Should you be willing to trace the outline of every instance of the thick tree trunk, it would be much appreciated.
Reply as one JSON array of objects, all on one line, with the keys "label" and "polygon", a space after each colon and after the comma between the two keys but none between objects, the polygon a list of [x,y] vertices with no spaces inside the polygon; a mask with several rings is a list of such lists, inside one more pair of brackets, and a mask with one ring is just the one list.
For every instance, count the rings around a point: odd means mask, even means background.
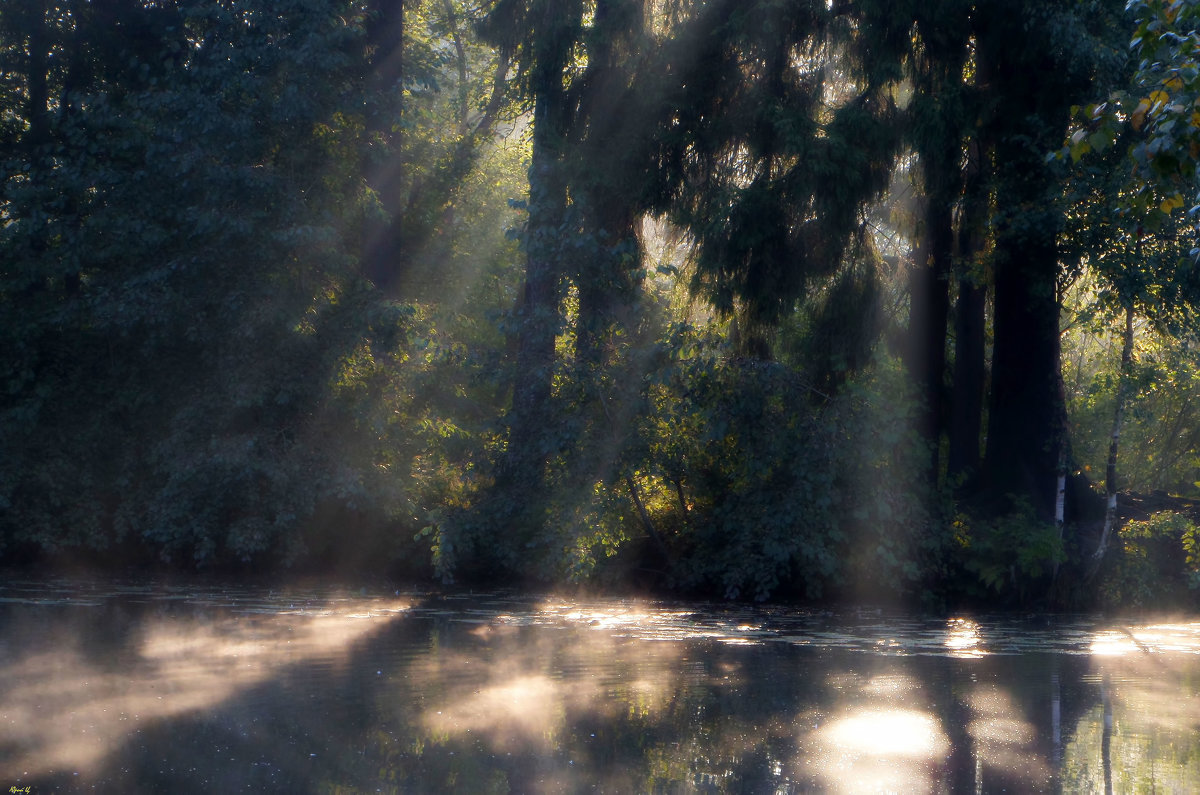
[{"label": "thick tree trunk", "polygon": [[1045,168],[1043,152],[1033,150],[1026,137],[1010,130],[996,145],[996,162],[1006,164],[997,189],[998,218],[994,228],[993,348],[986,448],[983,470],[984,486],[998,502],[1013,494],[1029,499],[1038,517],[1050,521],[1054,513],[1061,432],[1059,326],[1057,235],[1062,214],[1054,205],[1055,186]]},{"label": "thick tree trunk", "polygon": [[[1065,70],[1058,51],[1039,45],[1044,29],[1033,27],[1024,14],[1049,16],[1051,11],[1035,3],[979,2],[975,16],[980,80],[995,103],[984,125],[985,135],[993,142],[996,194],[993,257],[993,350],[983,485],[997,507],[1011,495],[1029,500],[1037,516],[1050,522],[1054,515],[1062,415],[1059,404],[1059,321],[1057,240],[1063,213],[1056,203],[1062,189],[1044,154],[1060,144],[1069,119],[1072,91],[1083,91],[1087,86],[1056,79]],[[1031,36],[1036,40],[1013,43]]]},{"label": "thick tree trunk", "polygon": [[604,206],[589,205],[585,210],[592,216],[587,219],[588,233],[584,239],[591,250],[579,259],[585,264],[577,273],[579,293],[579,308],[576,325],[576,360],[582,368],[597,367],[606,363],[606,343],[614,329],[628,324],[630,307],[634,299],[633,265],[639,261],[639,243],[635,228],[635,220],[626,201],[621,197],[603,196]]},{"label": "thick tree trunk", "polygon": [[1131,304],[1125,307],[1125,319],[1122,342],[1121,364],[1106,469],[1106,504],[1104,522],[1099,540],[1089,563],[1089,576],[1094,575],[1098,570],[1106,554],[1116,520],[1118,478],[1117,473],[1117,464],[1120,436],[1128,397],[1129,383],[1132,366],[1134,337],[1133,308]]},{"label": "thick tree trunk", "polygon": [[1048,519],[1053,516],[1060,433],[1057,380],[1059,367],[1058,304],[1055,294],[1056,254],[1052,235],[1015,235],[1009,230],[997,237],[995,274],[993,363],[984,474],[985,484],[995,496],[1018,495],[1029,497],[1038,516]]},{"label": "thick tree trunk", "polygon": [[[944,404],[947,324],[949,313],[949,284],[953,244],[953,211],[950,195],[938,189],[927,201],[924,238],[918,249],[910,282],[910,346],[908,366],[923,399],[918,430],[930,445],[932,456],[931,477],[936,484],[941,468],[939,464],[940,441],[944,426]],[[939,169],[927,167],[927,174]],[[939,177],[930,176],[930,182]]]},{"label": "thick tree trunk", "polygon": [[647,155],[644,140],[633,132],[645,119],[628,117],[630,61],[636,54],[636,37],[645,23],[639,5],[622,0],[596,0],[587,69],[581,81],[587,89],[580,95],[579,114],[583,135],[576,143],[578,153],[573,170],[577,212],[584,237],[575,275],[579,290],[579,309],[576,328],[576,357],[584,369],[604,364],[605,342],[614,327],[626,324],[634,292],[634,271],[640,258],[637,232],[636,181]]},{"label": "thick tree trunk", "polygon": [[561,324],[561,238],[567,198],[562,166],[563,139],[559,117],[564,96],[560,86],[548,86],[535,97],[532,161],[529,174],[530,186],[529,215],[525,238],[526,262],[525,281],[519,315],[518,348],[512,404],[509,415],[509,441],[497,481],[498,491],[515,506],[510,533],[520,537],[535,530],[538,522],[529,515],[543,496],[547,460],[554,450],[550,407],[555,356],[555,339]]}]

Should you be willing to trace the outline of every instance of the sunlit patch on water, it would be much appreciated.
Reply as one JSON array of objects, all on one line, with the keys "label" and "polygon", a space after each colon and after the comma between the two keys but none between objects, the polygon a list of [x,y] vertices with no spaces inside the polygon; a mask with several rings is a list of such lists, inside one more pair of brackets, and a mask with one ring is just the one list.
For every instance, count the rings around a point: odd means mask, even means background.
[{"label": "sunlit patch on water", "polygon": [[839,751],[876,756],[897,756],[927,759],[938,758],[949,751],[949,742],[937,722],[931,715],[921,712],[900,709],[888,710],[868,709],[837,719],[822,731],[822,738]]},{"label": "sunlit patch on water", "polygon": [[534,624],[558,623],[606,631],[643,640],[692,640],[701,639],[730,640],[747,642],[753,639],[746,636],[751,630],[729,625],[724,622],[697,621],[696,611],[661,607],[656,608],[636,602],[581,605],[574,603],[546,602],[533,617]]},{"label": "sunlit patch on water", "polygon": [[434,735],[455,736],[470,733],[486,738],[494,750],[508,750],[534,744],[540,747],[550,747],[563,722],[563,715],[559,705],[565,695],[561,690],[562,684],[542,675],[523,675],[481,688],[457,700],[426,711],[422,719]]},{"label": "sunlit patch on water", "polygon": [[1093,655],[1102,656],[1119,656],[1131,652],[1140,651],[1133,637],[1126,633],[1111,630],[1098,633],[1091,643],[1090,650]]},{"label": "sunlit patch on water", "polygon": [[1090,645],[1091,654],[1099,656],[1117,656],[1135,653],[1175,653],[1200,654],[1200,622],[1171,624],[1165,623],[1097,632]]},{"label": "sunlit patch on water", "polygon": [[988,653],[982,648],[983,641],[978,623],[970,619],[957,618],[948,620],[946,637],[944,644],[950,656],[960,658],[979,658],[984,656]]},{"label": "sunlit patch on water", "polygon": [[870,707],[851,710],[835,717],[815,733],[815,747],[819,776],[825,789],[832,792],[926,792],[932,788],[938,767],[950,752],[950,742],[936,717],[926,712],[912,709],[893,709]]}]

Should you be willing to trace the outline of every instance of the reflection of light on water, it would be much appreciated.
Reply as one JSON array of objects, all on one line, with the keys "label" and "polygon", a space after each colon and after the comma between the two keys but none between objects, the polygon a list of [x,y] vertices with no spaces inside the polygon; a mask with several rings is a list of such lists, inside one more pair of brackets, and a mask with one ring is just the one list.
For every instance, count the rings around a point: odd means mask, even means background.
[{"label": "reflection of light on water", "polygon": [[1099,656],[1117,656],[1135,652],[1158,653],[1166,652],[1200,654],[1200,621],[1191,623],[1162,623],[1127,629],[1102,631],[1096,634],[1090,645],[1091,654]]},{"label": "reflection of light on water", "polygon": [[313,610],[268,611],[264,609],[208,615],[199,621],[163,618],[148,623],[130,659],[120,667],[100,665],[89,659],[72,638],[67,638],[51,651],[21,656],[0,668],[0,677],[7,685],[0,699],[0,746],[7,747],[11,769],[33,777],[54,770],[90,770],[144,724],[217,707],[242,691],[278,676],[285,667],[313,661],[339,662],[349,652],[351,644],[379,630],[410,607],[407,603],[373,599],[364,614],[362,600],[343,605],[330,601]]},{"label": "reflection of light on water", "polygon": [[1159,625],[1131,628],[1129,634],[1119,631],[1101,633],[1089,675],[1080,678],[1093,692],[1090,709],[1080,715],[1068,738],[1063,756],[1062,791],[1163,792],[1200,792],[1200,684],[1195,657],[1196,624]]},{"label": "reflection of light on water", "polygon": [[928,792],[934,787],[937,768],[950,752],[950,743],[936,718],[927,712],[905,709],[868,708],[853,711],[821,727],[815,734],[817,771],[824,781],[824,790],[832,792]]},{"label": "reflection of light on water", "polygon": [[525,675],[483,688],[457,701],[426,713],[423,720],[427,727],[437,734],[456,735],[466,732],[484,732],[492,735],[494,748],[517,747],[521,742],[537,742],[544,745],[551,744],[554,731],[562,722],[560,703],[562,699],[561,684],[541,675]]},{"label": "reflection of light on water", "polygon": [[1122,633],[1114,631],[1106,631],[1097,634],[1089,646],[1091,654],[1099,656],[1118,656],[1131,652],[1138,651],[1138,647],[1132,638]]},{"label": "reflection of light on water", "polygon": [[[424,655],[407,671],[408,684],[428,696],[417,720],[432,741],[439,744],[454,739],[480,743],[492,753],[551,752],[570,736],[572,721],[585,714],[598,724],[630,720],[652,722],[663,720],[676,706],[681,674],[705,682],[704,666],[688,661],[683,643],[629,643],[617,632],[589,632],[590,621],[582,621],[583,626],[564,643],[560,632],[532,637],[506,634],[474,635],[485,644],[486,654],[478,647],[435,649]],[[724,687],[738,680],[738,664],[728,663],[714,666]],[[544,792],[570,789],[564,782],[561,787],[548,785]],[[630,791],[628,785],[606,791]]]},{"label": "reflection of light on water", "polygon": [[752,646],[757,645],[761,642],[752,638],[738,637],[725,637],[718,640],[725,645],[744,646]]},{"label": "reflection of light on water", "polygon": [[567,603],[548,602],[541,605],[534,623],[561,622],[614,632],[627,637],[635,637],[640,640],[693,640],[712,639],[735,645],[756,645],[762,642],[763,631],[761,625],[720,621],[712,622],[697,622],[695,610],[663,609],[651,609],[644,604],[606,605],[582,605]]},{"label": "reflection of light on water", "polygon": [[986,656],[987,652],[982,647],[982,638],[979,624],[969,619],[956,618],[948,620],[946,637],[944,643],[950,656],[958,658],[980,658]]},{"label": "reflection of light on water", "polygon": [[1200,729],[1200,687],[1197,683],[1195,655],[1200,654],[1200,622],[1159,622],[1101,630],[1091,636],[1092,672],[1081,680],[1095,689],[1093,707],[1079,718],[1064,752],[1063,779],[1073,791],[1100,791],[1103,787],[1115,792],[1149,791],[1144,782],[1151,781],[1157,792],[1200,792],[1200,756],[1196,752]]},{"label": "reflection of light on water", "polygon": [[841,750],[881,756],[898,756],[928,758],[944,755],[949,749],[948,740],[933,717],[926,713],[910,710],[866,710],[833,722],[823,732],[824,738]]}]

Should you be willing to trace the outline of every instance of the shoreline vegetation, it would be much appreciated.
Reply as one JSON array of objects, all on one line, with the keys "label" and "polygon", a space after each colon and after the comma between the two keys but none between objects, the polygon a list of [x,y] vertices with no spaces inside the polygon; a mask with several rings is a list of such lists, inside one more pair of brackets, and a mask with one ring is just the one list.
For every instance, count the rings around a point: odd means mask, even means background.
[{"label": "shoreline vegetation", "polygon": [[86,0],[9,0],[0,9],[0,567],[257,578],[343,578],[448,587],[576,588],[722,600],[1062,610],[1200,608],[1200,278],[1196,194],[1200,65],[1184,43],[1200,25],[1200,0],[1078,3],[999,0],[796,2],[769,0],[213,0],[97,3]]},{"label": "shoreline vegetation", "polygon": [[[33,554],[23,560],[11,555],[0,567],[0,574],[6,582],[58,580],[68,584],[120,581],[176,587],[268,587],[292,589],[340,589],[352,594],[401,593],[434,596],[495,593],[593,598],[645,599],[701,603],[722,602],[756,603],[805,609],[911,611],[940,615],[979,611],[1026,614],[1030,611],[1100,613],[1113,619],[1193,614],[1196,608],[1192,581],[1174,565],[1187,530],[1200,520],[1200,502],[1159,493],[1147,495],[1119,494],[1118,513],[1123,554],[1107,562],[1094,581],[1097,590],[1091,599],[1065,600],[1052,578],[1045,593],[1018,601],[996,597],[996,593],[967,590],[932,599],[926,594],[903,594],[845,584],[817,597],[783,587],[766,600],[681,588],[658,558],[659,551],[649,538],[632,538],[627,548],[586,579],[553,581],[494,577],[454,581],[439,577],[425,560],[402,564],[388,557],[349,566],[311,559],[296,564],[236,562],[199,567],[152,559],[133,547],[97,556],[96,551]],[[1094,536],[1100,533],[1100,519],[1089,528]]]}]

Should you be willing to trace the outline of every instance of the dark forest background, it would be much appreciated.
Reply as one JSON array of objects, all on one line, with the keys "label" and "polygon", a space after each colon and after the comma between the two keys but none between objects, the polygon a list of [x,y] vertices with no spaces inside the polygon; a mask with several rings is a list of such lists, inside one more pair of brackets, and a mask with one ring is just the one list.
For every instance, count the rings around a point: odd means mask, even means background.
[{"label": "dark forest background", "polygon": [[335,575],[522,586],[574,583],[726,597],[1130,607],[1196,605],[1200,587],[1200,357],[1194,308],[1200,295],[1195,201],[1200,132],[1197,2],[1070,0],[5,0],[0,22],[0,564]]}]

